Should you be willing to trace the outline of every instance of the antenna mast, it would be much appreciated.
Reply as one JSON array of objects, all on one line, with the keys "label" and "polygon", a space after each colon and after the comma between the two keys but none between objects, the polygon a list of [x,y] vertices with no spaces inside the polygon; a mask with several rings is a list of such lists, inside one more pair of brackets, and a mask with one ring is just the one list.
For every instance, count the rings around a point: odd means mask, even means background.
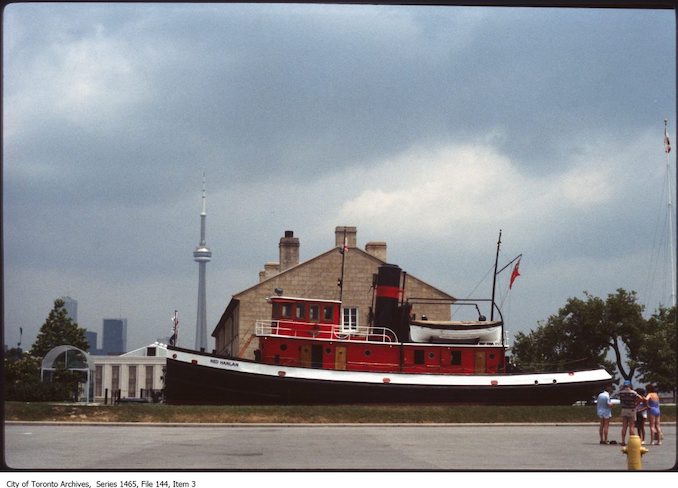
[{"label": "antenna mast", "polygon": [[671,146],[668,131],[668,119],[665,119],[664,143],[666,158],[666,172],[668,191],[667,190],[668,198],[668,222],[669,234],[668,242],[670,259],[672,274],[672,288],[671,303],[674,308],[676,305],[676,271],[674,263],[674,254],[673,221],[673,215],[671,195],[670,161]]}]

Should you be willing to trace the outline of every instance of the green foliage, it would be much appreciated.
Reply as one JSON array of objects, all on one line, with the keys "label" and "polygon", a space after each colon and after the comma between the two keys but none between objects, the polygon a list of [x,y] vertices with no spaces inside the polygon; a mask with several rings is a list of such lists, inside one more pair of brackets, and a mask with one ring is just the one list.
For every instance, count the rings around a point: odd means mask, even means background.
[{"label": "green foliage", "polygon": [[55,347],[62,345],[70,345],[78,348],[84,351],[88,351],[89,346],[85,334],[85,330],[79,327],[68,315],[64,306],[64,301],[60,299],[56,299],[54,303],[54,307],[50,312],[46,322],[42,325],[35,342],[30,351],[31,355],[42,358],[51,350]]},{"label": "green foliage", "polygon": [[[555,315],[550,316],[545,323],[540,323],[536,331],[527,334],[519,333],[515,339],[513,349],[513,358],[516,368],[527,371],[548,371],[595,368],[602,367],[614,373],[614,365],[606,359],[610,349],[614,352],[616,368],[624,378],[632,378],[640,361],[640,352],[647,330],[647,324],[642,315],[643,306],[638,303],[635,292],[628,292],[619,288],[615,294],[610,294],[605,301],[586,292],[585,299],[570,298],[564,307]],[[625,354],[627,358],[627,363],[622,359]]]},{"label": "green foliage", "polygon": [[604,305],[601,299],[586,295],[586,301],[576,298],[570,298],[564,307],[559,310],[558,314],[550,316],[545,323],[540,323],[537,330],[528,334],[518,333],[514,341],[513,352],[513,360],[517,368],[524,371],[557,371],[596,368],[604,365],[609,368],[613,365],[605,359],[608,347],[606,334],[600,324],[603,313]]},{"label": "green foliage", "polygon": [[4,380],[3,389],[4,399],[10,401],[35,401],[68,400],[72,398],[72,391],[59,382],[41,382],[40,371],[41,359],[28,354],[25,354],[18,358],[12,357],[5,357],[4,364]]},{"label": "green foliage", "polygon": [[675,391],[677,374],[676,363],[676,307],[668,308],[660,307],[659,311],[652,315],[648,322],[648,333],[640,351],[641,362],[638,368],[640,375],[640,381],[656,384],[660,391]]},{"label": "green foliage", "polygon": [[58,368],[42,382],[40,370],[42,361],[45,355],[55,347],[62,345],[72,345],[84,351],[89,350],[84,329],[79,328],[67,314],[63,300],[57,299],[54,303],[54,307],[50,312],[46,321],[42,326],[34,344],[28,354],[21,354],[20,349],[4,357],[4,396],[5,400],[30,401],[49,401],[72,400],[76,397],[79,384],[82,380],[81,373],[68,370],[79,357],[75,354],[68,355],[69,364],[58,364],[61,358],[57,358]]},{"label": "green foliage", "polygon": [[[476,405],[471,408],[460,405],[337,405],[311,406],[307,405],[245,406],[222,405],[216,406],[184,406],[159,404],[109,405],[68,405],[7,402],[5,406],[6,419],[16,421],[121,422],[190,423],[237,423],[241,424],[270,423],[304,424],[345,423],[355,424],[370,423],[380,424],[399,423],[419,424],[424,423],[494,423],[499,422],[520,423],[531,422],[538,423],[597,422],[595,406],[498,406]],[[662,421],[673,422],[676,418],[676,405],[662,405]],[[614,406],[613,416],[618,420],[620,413],[620,407]]]}]

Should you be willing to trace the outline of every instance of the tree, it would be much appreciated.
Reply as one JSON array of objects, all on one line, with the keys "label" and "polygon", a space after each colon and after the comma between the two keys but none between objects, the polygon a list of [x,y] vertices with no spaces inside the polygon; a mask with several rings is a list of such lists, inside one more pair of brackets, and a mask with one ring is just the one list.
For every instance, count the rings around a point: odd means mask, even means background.
[{"label": "tree", "polygon": [[3,389],[4,399],[10,401],[29,401],[68,400],[73,398],[72,382],[65,384],[56,382],[50,383],[41,381],[40,374],[41,359],[28,354],[24,354],[19,357],[4,357],[4,374]]},{"label": "tree", "polygon": [[42,361],[46,354],[55,347],[62,345],[72,345],[86,352],[89,348],[84,331],[66,313],[64,300],[58,299],[54,301],[54,307],[50,312],[46,321],[42,326],[34,344],[28,354],[19,354],[6,355],[4,363],[4,395],[7,400],[36,401],[73,399],[78,384],[81,380],[76,372],[67,369],[69,365],[65,364],[54,372],[51,382],[41,380],[40,370]]},{"label": "tree", "polygon": [[78,348],[84,351],[88,351],[89,347],[85,334],[85,329],[79,328],[68,315],[64,305],[64,301],[57,298],[54,302],[54,307],[50,312],[46,321],[41,327],[35,342],[32,346],[30,353],[33,356],[42,358],[51,350],[55,347],[62,345],[70,345]]},{"label": "tree", "polygon": [[660,307],[659,311],[652,315],[648,321],[648,334],[640,350],[638,372],[641,381],[656,384],[660,391],[673,392],[675,397],[677,373],[676,364],[676,307]]},{"label": "tree", "polygon": [[[570,298],[557,314],[551,316],[534,331],[528,334],[518,333],[513,345],[514,363],[519,369],[550,371],[568,369],[582,369],[604,367],[610,371],[616,368],[623,378],[628,379],[633,377],[639,364],[639,355],[647,330],[647,321],[642,317],[643,306],[638,303],[635,292],[628,292],[619,288],[615,294],[610,294],[605,301],[586,292],[585,299]],[[614,354],[614,364],[606,358],[611,350]]]},{"label": "tree", "polygon": [[558,314],[550,316],[545,323],[540,322],[537,330],[526,334],[519,332],[516,336],[512,350],[514,363],[519,369],[529,371],[557,371],[596,368],[603,365],[611,369],[613,364],[606,360],[607,348],[606,338],[599,327],[592,327],[588,325],[597,321],[604,306],[602,300],[587,295],[587,302],[577,298],[570,298],[564,307],[559,310]]}]

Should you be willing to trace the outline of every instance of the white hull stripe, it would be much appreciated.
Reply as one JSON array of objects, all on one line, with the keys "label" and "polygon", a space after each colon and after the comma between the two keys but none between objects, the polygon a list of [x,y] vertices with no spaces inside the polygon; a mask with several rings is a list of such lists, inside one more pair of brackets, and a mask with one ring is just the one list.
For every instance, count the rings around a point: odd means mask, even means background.
[{"label": "white hull stripe", "polygon": [[240,359],[227,359],[169,349],[167,359],[222,370],[264,376],[273,376],[309,380],[318,380],[353,383],[368,383],[375,384],[384,383],[401,385],[460,386],[527,386],[557,384],[576,384],[612,380],[611,376],[604,369],[570,372],[547,373],[505,374],[432,374],[344,371],[307,368],[262,364]]}]

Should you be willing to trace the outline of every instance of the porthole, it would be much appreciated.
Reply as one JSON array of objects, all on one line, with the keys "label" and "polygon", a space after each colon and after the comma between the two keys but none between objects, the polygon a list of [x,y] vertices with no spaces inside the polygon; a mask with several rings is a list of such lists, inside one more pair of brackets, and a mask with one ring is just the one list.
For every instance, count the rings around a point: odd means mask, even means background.
[{"label": "porthole", "polygon": [[283,351],[285,351],[287,348],[287,344],[281,344],[280,346],[280,350]]},{"label": "porthole", "polygon": [[326,354],[330,354],[331,352],[331,348],[326,348],[325,351]]},{"label": "porthole", "polygon": [[364,352],[365,356],[369,356],[371,355],[371,351],[369,350],[365,350]]},{"label": "porthole", "polygon": [[428,356],[430,360],[431,359],[434,359],[435,357],[435,353],[433,352],[429,352]]}]

